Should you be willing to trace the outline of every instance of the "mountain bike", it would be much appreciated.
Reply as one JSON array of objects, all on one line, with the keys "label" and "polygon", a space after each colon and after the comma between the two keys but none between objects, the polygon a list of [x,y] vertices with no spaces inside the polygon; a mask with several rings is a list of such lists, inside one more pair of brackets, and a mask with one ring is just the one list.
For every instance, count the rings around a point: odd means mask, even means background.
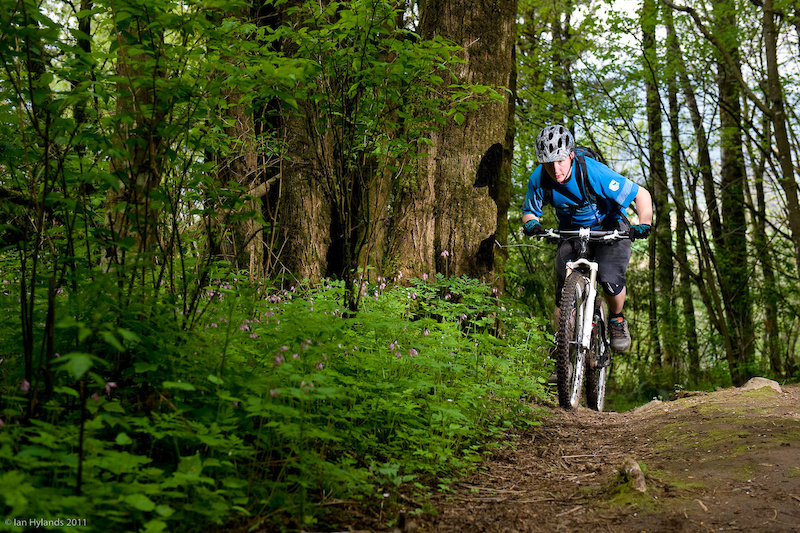
[{"label": "mountain bike", "polygon": [[603,297],[598,298],[598,284],[597,279],[598,263],[589,258],[589,242],[610,242],[629,238],[628,232],[610,231],[593,231],[587,228],[578,230],[557,230],[549,229],[538,236],[556,242],[568,239],[578,239],[580,244],[579,258],[566,264],[566,277],[559,304],[560,314],[556,338],[556,371],[559,405],[566,409],[576,409],[580,403],[582,386],[585,378],[587,407],[602,412],[604,408],[606,383],[612,361],[610,345],[606,328],[607,305]]}]

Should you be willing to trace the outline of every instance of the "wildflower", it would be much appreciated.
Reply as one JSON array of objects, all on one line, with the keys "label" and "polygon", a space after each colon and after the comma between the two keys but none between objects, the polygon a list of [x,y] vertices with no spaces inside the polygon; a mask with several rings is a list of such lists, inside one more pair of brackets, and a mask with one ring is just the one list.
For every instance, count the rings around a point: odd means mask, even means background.
[{"label": "wildflower", "polygon": [[426,328],[423,332],[424,337],[425,336],[428,336],[430,333],[429,329]]},{"label": "wildflower", "polygon": [[23,379],[23,380],[20,386],[20,391],[24,392],[28,392],[29,391],[31,386],[30,382],[26,379]]},{"label": "wildflower", "polygon": [[323,370],[323,364],[322,362],[318,362],[316,366],[314,367],[318,370]]},{"label": "wildflower", "polygon": [[283,363],[285,359],[284,359],[283,355],[278,354],[278,355],[275,356],[275,366],[278,366]]},{"label": "wildflower", "polygon": [[239,327],[240,331],[249,331],[250,329],[249,325],[245,324],[241,324]]},{"label": "wildflower", "polygon": [[402,356],[403,355],[399,352],[395,352],[395,356],[398,358],[401,358]]},{"label": "wildflower", "polygon": [[409,356],[414,357],[418,355],[418,351],[416,349],[412,348],[411,348],[409,352]]},{"label": "wildflower", "polygon": [[445,295],[445,300],[448,301],[452,298],[451,294],[449,293]]},{"label": "wildflower", "polygon": [[428,279],[428,275],[427,273],[423,273],[423,280],[427,280]]},{"label": "wildflower", "polygon": [[112,389],[117,388],[117,384],[114,382],[106,382],[105,387],[105,391],[107,395],[110,395]]},{"label": "wildflower", "polygon": [[281,346],[280,350],[283,352],[288,351],[289,349],[289,347],[284,345],[285,346]]},{"label": "wildflower", "polygon": [[445,258],[449,257],[450,254],[448,250],[445,250],[441,252],[441,256]]},{"label": "wildflower", "polygon": [[1,418],[0,421],[0,427],[4,426],[4,422]]},{"label": "wildflower", "polygon": [[280,391],[277,389],[270,389],[269,393],[271,397],[279,397],[280,395]]},{"label": "wildflower", "polygon": [[297,360],[299,358],[299,354],[295,353],[293,353],[293,357],[292,355],[293,360]]},{"label": "wildflower", "polygon": [[411,297],[413,298],[411,299],[415,299],[417,298],[417,294],[415,291],[414,293],[412,293]]},{"label": "wildflower", "polygon": [[258,334],[254,332],[250,334],[250,338],[258,338]]}]

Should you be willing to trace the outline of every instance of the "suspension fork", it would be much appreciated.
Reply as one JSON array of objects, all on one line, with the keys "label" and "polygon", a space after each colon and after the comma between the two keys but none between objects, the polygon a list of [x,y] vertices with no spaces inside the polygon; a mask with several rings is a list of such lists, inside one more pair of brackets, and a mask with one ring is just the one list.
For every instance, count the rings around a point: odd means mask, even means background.
[{"label": "suspension fork", "polygon": [[588,269],[588,274],[589,282],[587,292],[587,296],[584,302],[583,324],[582,325],[580,344],[581,349],[587,352],[590,347],[592,331],[592,326],[594,319],[595,302],[597,297],[596,280],[597,278],[598,264],[583,258],[573,261],[567,262],[567,276],[577,269],[581,267]]}]

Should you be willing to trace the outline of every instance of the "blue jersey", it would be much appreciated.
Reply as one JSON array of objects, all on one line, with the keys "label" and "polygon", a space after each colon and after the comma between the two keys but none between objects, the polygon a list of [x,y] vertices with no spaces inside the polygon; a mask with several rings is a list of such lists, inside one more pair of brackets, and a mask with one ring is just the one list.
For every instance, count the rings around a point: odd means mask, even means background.
[{"label": "blue jersey", "polygon": [[[522,212],[541,218],[543,206],[548,203],[554,206],[559,222],[559,227],[564,230],[585,227],[595,229],[615,227],[616,222],[625,217],[625,209],[631,204],[638,193],[639,186],[591,157],[585,157],[587,173],[587,195],[591,198],[583,198],[578,182],[578,166],[577,158],[573,161],[571,178],[565,184],[559,184],[549,176],[541,164],[534,170],[529,179],[525,201]],[[542,180],[548,180],[543,187]]]}]

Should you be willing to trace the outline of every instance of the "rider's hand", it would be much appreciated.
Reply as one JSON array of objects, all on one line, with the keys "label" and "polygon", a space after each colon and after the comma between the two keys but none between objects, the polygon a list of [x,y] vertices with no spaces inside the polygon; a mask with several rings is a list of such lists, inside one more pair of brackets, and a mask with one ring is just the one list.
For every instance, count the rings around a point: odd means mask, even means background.
[{"label": "rider's hand", "polygon": [[650,235],[651,228],[650,224],[639,224],[631,226],[631,240],[645,239]]},{"label": "rider's hand", "polygon": [[523,226],[523,233],[529,237],[545,233],[544,230],[540,224],[538,220],[532,219],[526,222]]}]

